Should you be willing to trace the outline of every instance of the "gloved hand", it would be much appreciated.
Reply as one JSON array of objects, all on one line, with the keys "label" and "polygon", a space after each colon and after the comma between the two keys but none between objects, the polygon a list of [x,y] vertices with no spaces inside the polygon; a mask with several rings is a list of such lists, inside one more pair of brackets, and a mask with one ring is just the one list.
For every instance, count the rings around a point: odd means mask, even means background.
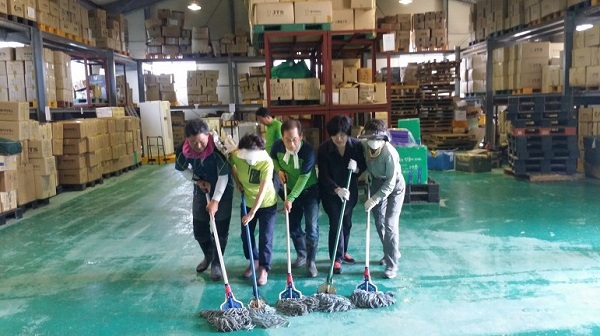
[{"label": "gloved hand", "polygon": [[351,159],[350,160],[348,165],[348,169],[352,171],[353,173],[357,173],[358,171],[357,162],[355,160]]},{"label": "gloved hand", "polygon": [[347,202],[350,198],[350,193],[348,189],[344,188],[337,188],[335,192],[342,201],[346,200]]},{"label": "gloved hand", "polygon": [[365,211],[367,212],[371,211],[373,207],[374,207],[379,203],[371,197],[366,201],[364,205],[365,207]]}]

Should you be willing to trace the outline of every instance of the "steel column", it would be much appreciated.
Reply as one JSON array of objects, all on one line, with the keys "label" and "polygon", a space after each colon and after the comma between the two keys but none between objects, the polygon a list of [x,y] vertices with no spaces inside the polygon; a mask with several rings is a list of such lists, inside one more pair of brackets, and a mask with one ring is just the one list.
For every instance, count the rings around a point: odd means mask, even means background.
[{"label": "steel column", "polygon": [[572,63],[572,59],[573,41],[575,29],[575,22],[574,13],[568,10],[565,15],[564,30],[563,67],[563,79],[564,79],[562,92],[563,96],[563,100],[562,102],[564,111],[572,111],[574,106],[573,91],[570,85],[570,70]]},{"label": "steel column", "polygon": [[37,100],[38,105],[37,108],[38,121],[43,122],[48,121],[45,114],[46,100],[45,70],[44,61],[44,55],[42,35],[40,30],[36,27],[31,27],[31,43],[35,57],[34,56],[35,76],[36,76]]},{"label": "steel column", "polygon": [[486,73],[486,83],[485,114],[486,118],[485,129],[485,139],[488,144],[494,149],[496,142],[494,122],[494,104],[493,81],[493,51],[495,48],[495,40],[492,38],[490,38],[487,43],[487,50]]},{"label": "steel column", "polygon": [[462,62],[460,62],[461,58],[461,51],[460,46],[456,46],[455,49],[455,62],[458,62],[459,62],[459,66],[455,71],[457,71],[459,76],[457,76],[457,78],[455,82],[455,96],[461,97],[460,96],[461,92],[460,91],[462,78],[461,78],[460,74],[462,74],[460,66],[461,66]]},{"label": "steel column", "polygon": [[137,63],[138,87],[139,92],[138,94],[139,98],[139,102],[145,102],[146,100],[145,91],[145,87],[143,71],[143,62],[140,60],[138,60]]},{"label": "steel column", "polygon": [[114,51],[106,51],[106,72],[105,77],[107,88],[107,94],[108,102],[110,106],[117,106],[117,99],[116,76],[116,71],[115,66]]}]

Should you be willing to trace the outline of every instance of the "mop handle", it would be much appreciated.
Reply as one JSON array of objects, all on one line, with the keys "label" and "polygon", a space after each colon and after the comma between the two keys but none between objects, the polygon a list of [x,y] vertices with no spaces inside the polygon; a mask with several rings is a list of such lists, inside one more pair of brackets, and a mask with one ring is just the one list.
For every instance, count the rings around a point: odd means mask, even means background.
[{"label": "mop handle", "polygon": [[[259,299],[259,294],[256,277],[256,272],[254,263],[253,250],[251,242],[249,225],[247,223],[246,225],[242,224],[245,228],[246,239],[249,251],[250,261],[250,265],[252,273],[253,291],[255,299]],[[241,205],[243,217],[247,215],[247,211],[245,198],[242,192],[241,199]]]},{"label": "mop handle", "polygon": [[[287,255],[287,270],[288,274],[291,274],[292,270],[291,269],[291,254],[290,249],[291,251],[290,238],[290,229],[289,218],[289,214],[287,210],[285,210],[286,233]],[[283,184],[284,190],[284,199],[287,200],[287,188],[286,183]]]},{"label": "mop handle", "polygon": [[[340,216],[338,223],[338,229],[336,234],[336,238],[334,246],[334,250],[327,279],[327,283],[330,284],[332,283],[334,264],[337,251],[337,248],[341,234],[343,221],[343,215],[344,215],[347,202],[345,197],[342,202],[342,206]],[[349,174],[347,179],[345,188],[349,190],[352,175],[353,171],[350,169],[348,169]]]},{"label": "mop handle", "polygon": [[[371,213],[370,209],[367,213],[366,235],[366,249],[365,253],[366,259],[365,266],[368,270],[369,266],[370,258],[370,218]],[[371,196],[370,191],[370,187],[368,183],[367,184],[367,197],[369,200]]]},{"label": "mop handle", "polygon": [[[214,216],[209,214],[210,218],[210,224],[212,231],[219,260],[222,271],[222,272],[224,283],[227,287],[229,283],[227,274],[224,262],[219,239],[216,225]],[[204,194],[206,195],[207,204],[211,202],[210,197],[208,193]]]}]

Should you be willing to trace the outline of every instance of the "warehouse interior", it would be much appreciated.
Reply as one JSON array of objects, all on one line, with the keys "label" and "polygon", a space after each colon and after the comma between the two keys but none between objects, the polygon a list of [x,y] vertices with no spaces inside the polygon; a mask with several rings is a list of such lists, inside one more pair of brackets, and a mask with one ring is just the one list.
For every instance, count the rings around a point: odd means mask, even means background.
[{"label": "warehouse interior", "polygon": [[[0,293],[0,335],[170,335],[217,334],[282,335],[379,333],[385,335],[600,335],[599,239],[600,210],[595,207],[600,181],[600,31],[600,4],[595,0],[223,0],[10,0],[0,4]],[[369,164],[358,180],[358,201],[352,212],[353,225],[347,253],[357,262],[342,262],[340,273],[328,252],[329,217],[321,194],[317,220],[319,232],[315,277],[306,275],[304,266],[288,270],[288,259],[296,245],[287,246],[285,203],[277,198],[271,264],[265,286],[243,276],[248,266],[242,242],[245,238],[238,175],[230,175],[233,193],[229,238],[222,262],[229,281],[196,268],[204,255],[195,235],[198,168],[191,164],[194,180],[180,172],[180,159],[196,135],[189,132],[190,121],[202,119],[227,167],[234,166],[238,143],[250,133],[269,140],[271,130],[257,114],[263,106],[278,121],[298,120],[302,141],[316,152],[329,141],[328,124],[333,118],[350,117],[352,137],[366,138],[371,119],[383,120],[387,129],[383,138],[393,150],[404,184],[398,225],[400,258],[396,275],[390,277],[380,261],[388,252],[375,224],[375,209],[366,213],[368,185],[374,186]],[[281,307],[283,293],[289,290],[289,272],[303,300],[318,302],[297,317]],[[373,294],[391,301],[364,309],[353,296],[365,282],[366,246]],[[270,309],[262,319],[253,314],[258,295]],[[245,308],[232,307],[227,288]],[[361,146],[368,152],[370,137]],[[283,166],[273,172],[277,180]]]}]

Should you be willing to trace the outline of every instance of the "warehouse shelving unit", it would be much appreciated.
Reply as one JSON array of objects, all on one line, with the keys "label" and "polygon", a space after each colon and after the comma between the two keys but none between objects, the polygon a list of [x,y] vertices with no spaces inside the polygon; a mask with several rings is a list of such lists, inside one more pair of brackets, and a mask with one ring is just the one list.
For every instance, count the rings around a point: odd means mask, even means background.
[{"label": "warehouse shelving unit", "polygon": [[[36,116],[39,121],[46,121],[47,117],[46,115],[45,72],[43,58],[38,56],[43,54],[43,49],[48,48],[53,50],[62,51],[77,58],[84,59],[93,59],[104,64],[107,76],[107,96],[109,104],[116,106],[116,90],[115,67],[118,65],[129,67],[135,66],[136,62],[130,58],[125,56],[119,55],[112,51],[91,46],[64,38],[53,34],[41,31],[37,26],[30,26],[8,20],[4,18],[0,18],[0,37],[5,41],[11,41],[31,45],[36,56],[34,62],[36,73],[37,99],[37,106],[34,111]],[[84,113],[82,109],[62,109],[51,109],[50,114],[67,113]]]},{"label": "warehouse shelving unit", "polygon": [[507,104],[510,95],[496,95],[492,88],[493,78],[493,50],[523,42],[534,40],[543,40],[557,36],[564,36],[564,51],[562,68],[564,81],[562,92],[563,98],[563,109],[569,110],[576,106],[600,103],[600,92],[577,92],[570,85],[569,70],[572,64],[573,34],[578,24],[600,22],[600,6],[586,8],[577,12],[566,10],[564,16],[532,27],[525,27],[505,35],[490,37],[486,40],[463,49],[460,55],[465,56],[487,53],[488,57],[486,65],[486,93],[481,97],[473,97],[469,100],[482,100],[486,113],[486,139],[492,146],[496,145],[495,137],[489,135],[495,134],[494,127],[495,110],[497,106]]}]

